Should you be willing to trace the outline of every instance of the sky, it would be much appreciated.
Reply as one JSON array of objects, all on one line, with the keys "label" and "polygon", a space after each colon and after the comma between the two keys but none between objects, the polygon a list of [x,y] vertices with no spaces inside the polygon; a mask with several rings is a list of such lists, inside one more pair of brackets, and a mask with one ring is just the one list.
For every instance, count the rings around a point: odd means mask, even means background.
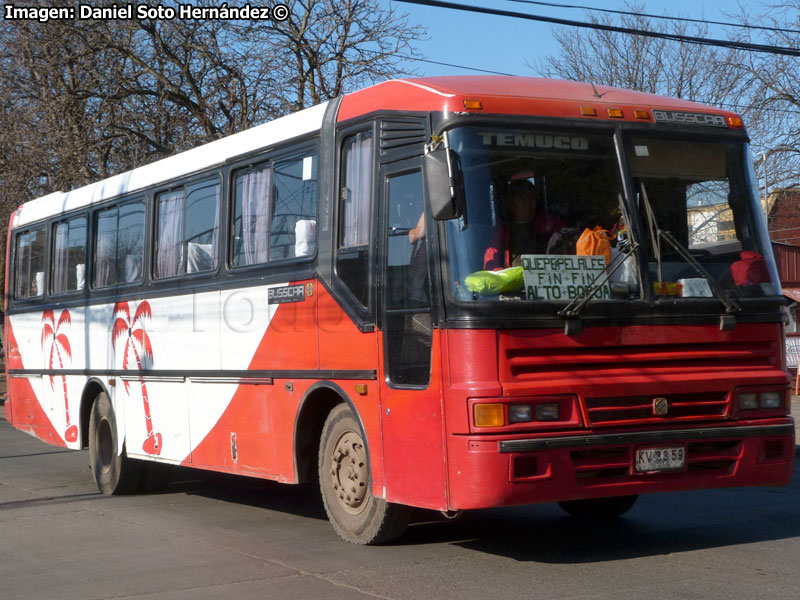
[{"label": "sky", "polygon": [[[558,54],[559,48],[552,34],[554,25],[514,18],[479,14],[433,7],[415,5],[393,0],[379,0],[380,4],[394,6],[397,10],[408,13],[411,23],[427,27],[429,40],[417,44],[416,49],[429,60],[518,75],[537,75],[526,62],[533,63],[537,57],[549,54]],[[646,13],[722,21],[727,21],[725,13],[736,9],[736,3],[728,0],[639,0]],[[564,9],[525,4],[506,0],[448,0],[455,3],[582,21],[589,21],[586,11],[578,9]],[[410,61],[411,65],[423,76],[470,74],[467,70],[415,61]],[[550,0],[554,3],[588,6],[607,9],[627,10],[624,0]],[[709,37],[725,38],[722,28],[714,27],[709,30]],[[759,2],[752,0],[741,0],[740,4],[747,8],[758,8]]]}]

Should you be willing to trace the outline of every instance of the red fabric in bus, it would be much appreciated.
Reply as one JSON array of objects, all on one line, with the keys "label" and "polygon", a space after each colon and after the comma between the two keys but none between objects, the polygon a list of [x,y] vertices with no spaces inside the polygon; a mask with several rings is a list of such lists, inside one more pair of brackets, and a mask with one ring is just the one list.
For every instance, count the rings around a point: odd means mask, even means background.
[{"label": "red fabric in bus", "polygon": [[766,263],[764,256],[756,252],[750,251],[742,251],[740,260],[732,264],[731,270],[734,281],[737,286],[752,285],[762,283],[769,283],[770,279]]}]

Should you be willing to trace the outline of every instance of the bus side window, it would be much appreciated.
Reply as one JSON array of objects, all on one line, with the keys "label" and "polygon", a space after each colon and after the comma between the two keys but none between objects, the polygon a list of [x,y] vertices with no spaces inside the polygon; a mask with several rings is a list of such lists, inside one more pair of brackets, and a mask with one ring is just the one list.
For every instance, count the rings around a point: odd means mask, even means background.
[{"label": "bus side window", "polygon": [[[276,164],[275,171],[270,246],[270,261],[309,255],[315,251],[315,241],[314,237],[317,208],[317,159],[315,155],[309,155],[302,158]],[[296,236],[300,232],[301,240]]]},{"label": "bus side window", "polygon": [[155,275],[158,279],[186,274],[215,270],[217,262],[220,186],[218,180],[199,183],[190,187],[162,193],[157,198],[157,215]]},{"label": "bus side window", "polygon": [[367,307],[369,291],[369,247],[370,217],[373,185],[372,174],[374,160],[372,131],[368,130],[351,136],[345,140],[342,152],[342,164],[338,239],[336,261],[336,270],[339,277],[347,286],[363,307]]},{"label": "bus side window", "polygon": [[144,245],[145,205],[143,199],[96,213],[95,232],[94,272],[93,285],[98,288],[141,281]]},{"label": "bus side window", "polygon": [[84,289],[85,283],[85,269],[87,230],[86,218],[82,216],[58,223],[54,227],[52,286],[51,294],[63,294]]},{"label": "bus side window", "polygon": [[18,234],[16,244],[16,252],[15,269],[16,273],[15,298],[20,299],[32,298],[42,296],[44,292],[44,276],[45,228],[41,227]]},{"label": "bus side window", "polygon": [[235,195],[233,215],[234,226],[231,262],[233,267],[241,267],[268,262],[267,232],[269,227],[270,209],[270,196],[272,177],[271,165],[265,165],[237,173],[235,181]]}]

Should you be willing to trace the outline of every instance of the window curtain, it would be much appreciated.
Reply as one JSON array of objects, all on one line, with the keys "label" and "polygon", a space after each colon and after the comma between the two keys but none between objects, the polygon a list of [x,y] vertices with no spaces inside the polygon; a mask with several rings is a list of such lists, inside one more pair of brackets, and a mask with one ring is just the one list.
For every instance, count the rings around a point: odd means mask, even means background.
[{"label": "window curtain", "polygon": [[211,257],[212,263],[210,267],[211,269],[216,268],[218,252],[219,236],[219,219],[220,213],[219,209],[220,197],[220,186],[217,184],[214,188],[215,191],[214,196],[215,201],[213,209],[214,211],[214,220],[213,227],[210,238],[211,248]]},{"label": "window curtain", "polygon": [[115,267],[116,263],[117,213],[115,209],[99,214],[97,224],[97,234],[96,238],[94,283],[95,287],[105,287],[116,283],[116,272]]},{"label": "window curtain", "polygon": [[156,263],[157,277],[164,278],[178,275],[184,273],[183,233],[184,211],[184,190],[164,194],[159,197],[158,212],[158,241]]},{"label": "window curtain", "polygon": [[271,169],[267,167],[260,170],[242,174],[242,231],[243,245],[246,265],[267,262],[268,256],[270,204],[269,200],[271,184]]},{"label": "window curtain", "polygon": [[16,298],[28,298],[31,294],[31,285],[30,262],[31,258],[30,239],[30,233],[26,233],[18,236],[17,259],[17,281]]},{"label": "window curtain", "polygon": [[356,136],[348,150],[345,176],[347,195],[344,205],[343,218],[343,231],[342,247],[349,247],[368,244],[372,173],[372,156],[373,140],[371,134]]},{"label": "window curtain", "polygon": [[52,293],[59,294],[69,291],[68,286],[68,282],[69,268],[68,264],[69,250],[69,227],[68,223],[59,223],[56,228],[53,273],[53,289]]}]

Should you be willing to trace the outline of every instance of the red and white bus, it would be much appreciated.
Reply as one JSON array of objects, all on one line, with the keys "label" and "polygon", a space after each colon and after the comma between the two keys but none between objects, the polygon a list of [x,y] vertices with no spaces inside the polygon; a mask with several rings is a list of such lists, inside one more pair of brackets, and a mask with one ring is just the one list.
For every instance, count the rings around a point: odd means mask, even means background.
[{"label": "red and white bus", "polygon": [[57,192],[22,205],[11,218],[6,275],[7,421],[53,445],[88,449],[98,488],[112,495],[144,488],[156,462],[297,483],[318,479],[326,509],[337,532],[352,543],[379,543],[400,535],[412,507],[452,511],[556,501],[572,514],[622,514],[642,492],[788,484],[794,461],[794,431],[783,352],[783,302],[741,119],[730,112],[679,100],[587,84],[516,77],[443,77],[389,81],[76,190]]}]

